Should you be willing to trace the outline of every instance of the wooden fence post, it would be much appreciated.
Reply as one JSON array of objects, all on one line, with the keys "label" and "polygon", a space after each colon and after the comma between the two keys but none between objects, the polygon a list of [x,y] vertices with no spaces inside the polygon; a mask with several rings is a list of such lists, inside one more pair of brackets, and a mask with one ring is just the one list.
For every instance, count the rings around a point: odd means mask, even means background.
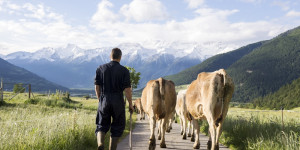
[{"label": "wooden fence post", "polygon": [[29,100],[31,97],[31,84],[28,84],[28,88],[29,96]]},{"label": "wooden fence post", "polygon": [[284,107],[282,105],[281,109],[282,113],[282,132],[284,129],[284,124],[283,117],[283,113]]},{"label": "wooden fence post", "polygon": [[1,77],[1,81],[0,94],[0,101],[3,101],[3,79]]}]

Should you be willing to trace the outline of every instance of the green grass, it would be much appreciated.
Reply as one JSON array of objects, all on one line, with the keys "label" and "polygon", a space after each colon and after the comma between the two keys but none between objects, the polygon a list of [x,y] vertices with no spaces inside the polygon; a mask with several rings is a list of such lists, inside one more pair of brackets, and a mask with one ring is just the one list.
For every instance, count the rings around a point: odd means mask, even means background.
[{"label": "green grass", "polygon": [[[31,99],[28,99],[28,95],[24,94],[20,94],[11,100],[7,100],[9,96],[5,97],[5,101],[1,103],[0,108],[0,149],[52,149],[96,149],[97,147],[96,137],[94,133],[95,129],[95,120],[98,101],[94,99],[86,100],[79,98],[64,99],[63,96],[57,99],[53,97],[35,93],[35,97]],[[129,115],[128,108],[126,108],[126,126],[122,137],[125,137],[129,132]],[[107,149],[108,147],[109,133],[108,135],[107,133],[105,145]],[[133,116],[133,124],[136,119],[135,113]]]},{"label": "green grass", "polygon": [[[223,132],[221,136],[220,142],[228,146],[232,149],[277,149],[296,150],[300,149],[300,112],[285,111],[283,116],[284,122],[283,131],[282,128],[281,111],[268,111],[248,109],[234,108],[230,108],[223,127]],[[204,121],[200,123],[201,125],[201,132],[208,134],[208,125],[206,121]]]}]

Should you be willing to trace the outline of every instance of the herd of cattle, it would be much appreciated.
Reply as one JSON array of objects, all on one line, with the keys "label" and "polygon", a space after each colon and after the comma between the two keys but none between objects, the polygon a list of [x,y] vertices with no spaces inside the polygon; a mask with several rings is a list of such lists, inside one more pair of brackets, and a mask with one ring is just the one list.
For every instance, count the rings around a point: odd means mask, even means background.
[{"label": "herd of cattle", "polygon": [[[208,149],[213,149],[211,150],[219,149],[219,138],[222,132],[222,125],[227,113],[229,105],[234,89],[234,85],[232,80],[228,74],[227,75],[224,69],[221,69],[214,72],[207,73],[203,72],[198,75],[197,79],[190,84],[186,90],[179,91],[176,97],[175,85],[172,81],[161,78],[149,81],[143,91],[141,98],[136,100],[134,104],[141,114],[141,119],[145,119],[145,114],[148,116],[150,125],[151,135],[150,133],[149,148],[150,150],[155,149],[156,143],[155,135],[156,121],[158,121],[158,138],[160,141],[160,148],[166,148],[165,137],[165,132],[170,132],[171,126],[174,119],[175,112],[179,117],[181,124],[181,133],[183,140],[188,136],[192,136],[191,141],[194,141],[193,149],[200,149],[199,134],[200,128],[198,122],[199,119],[204,119],[208,121],[210,135],[207,144]],[[188,135],[185,128],[188,123]]]}]

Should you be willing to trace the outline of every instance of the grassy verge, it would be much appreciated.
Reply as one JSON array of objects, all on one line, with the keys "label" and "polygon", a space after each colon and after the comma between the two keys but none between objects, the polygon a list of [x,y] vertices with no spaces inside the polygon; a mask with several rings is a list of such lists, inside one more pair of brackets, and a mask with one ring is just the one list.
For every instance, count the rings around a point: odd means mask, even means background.
[{"label": "grassy verge", "polygon": [[[299,120],[300,114],[293,112],[284,112],[284,125],[282,129],[281,113],[278,111],[271,112],[265,111],[252,110],[252,111],[245,109],[234,109],[229,112],[227,117],[224,123],[223,130],[221,137],[220,142],[228,146],[232,149],[267,149],[277,149],[296,150],[300,149],[300,131]],[[201,125],[201,132],[208,134],[208,125],[206,121],[204,121],[200,123]]]},{"label": "grassy verge", "polygon": [[[26,95],[21,94],[9,101],[7,99],[0,105],[0,149],[76,149],[96,149],[97,147],[96,137],[94,133],[95,127],[95,120],[98,101],[94,99],[88,100],[84,100],[80,98],[63,99],[63,97],[57,98],[59,99],[49,97],[44,95],[35,94],[34,99],[27,99]],[[129,133],[129,114],[127,110],[126,116],[127,122],[123,137]],[[106,144],[108,144],[109,134],[106,137]],[[133,124],[135,121],[135,115],[133,115]],[[106,145],[107,149],[108,145]]]}]

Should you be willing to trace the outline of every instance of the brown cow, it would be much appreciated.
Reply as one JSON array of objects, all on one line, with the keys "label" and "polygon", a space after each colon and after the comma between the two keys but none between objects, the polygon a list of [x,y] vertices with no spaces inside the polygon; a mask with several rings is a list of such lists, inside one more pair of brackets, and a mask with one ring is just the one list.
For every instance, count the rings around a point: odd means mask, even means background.
[{"label": "brown cow", "polygon": [[141,100],[143,109],[148,116],[149,120],[151,133],[150,138],[149,145],[149,149],[155,149],[156,144],[155,141],[156,141],[154,131],[155,131],[156,123],[157,120],[161,122],[159,126],[161,132],[160,133],[158,137],[160,139],[161,137],[160,147],[162,148],[166,148],[165,139],[165,133],[167,125],[169,122],[170,117],[173,117],[171,113],[175,111],[176,99],[176,94],[174,82],[160,78],[156,80],[150,80],[147,84],[142,93],[142,97]]},{"label": "brown cow", "polygon": [[145,120],[145,112],[143,110],[141,102],[141,98],[139,98],[135,100],[134,105],[134,109],[135,107],[140,115],[140,120]]},{"label": "brown cow", "polygon": [[[194,133],[192,128],[191,130],[192,125],[191,120],[188,120],[188,113],[186,105],[186,91],[188,90],[180,90],[177,95],[177,100],[175,109],[178,116],[179,116],[181,127],[181,131],[182,139],[186,139],[186,126],[188,123],[188,137],[190,137],[192,136],[191,141],[194,141]],[[192,134],[191,133],[192,130]]]},{"label": "brown cow", "polygon": [[190,115],[189,116],[193,119],[193,123],[196,134],[196,139],[193,147],[197,150],[200,146],[199,139],[199,125],[197,119],[205,119],[208,121],[210,134],[210,139],[207,144],[208,144],[208,149],[219,149],[219,138],[221,134],[222,130],[222,125],[225,118],[227,114],[230,100],[231,100],[234,89],[234,85],[232,80],[228,74],[227,74],[223,68],[219,70],[214,72],[209,73],[203,72],[199,74],[196,80],[191,83],[187,90],[186,95],[186,99],[187,109]]}]

